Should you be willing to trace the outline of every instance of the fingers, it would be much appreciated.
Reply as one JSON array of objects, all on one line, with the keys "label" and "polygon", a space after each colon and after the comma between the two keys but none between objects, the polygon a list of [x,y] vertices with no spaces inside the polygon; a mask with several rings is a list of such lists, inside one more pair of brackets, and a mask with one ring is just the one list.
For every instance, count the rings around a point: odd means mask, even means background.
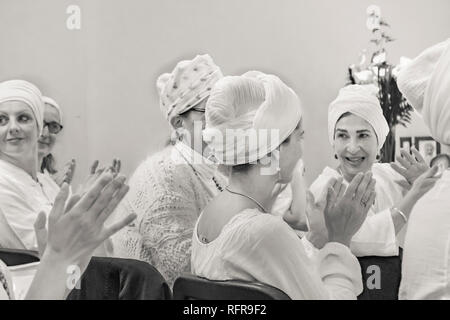
[{"label": "fingers", "polygon": [[403,157],[403,153],[405,153],[405,152],[404,150],[402,154],[402,151],[399,152],[401,152],[401,156],[397,156],[396,159],[403,167],[407,169],[411,167],[411,163],[405,159]]},{"label": "fingers", "polygon": [[411,185],[408,181],[402,180],[398,181],[395,181],[395,183],[399,185],[401,187],[406,190],[410,190],[412,186]]},{"label": "fingers", "polygon": [[115,171],[117,174],[120,173],[121,167],[121,161],[120,159],[116,159],[116,164],[115,167],[114,165]]},{"label": "fingers", "polygon": [[90,174],[95,174],[98,166],[99,162],[98,160],[95,160],[91,166],[90,170]]},{"label": "fingers", "polygon": [[45,212],[41,211],[38,215],[38,216],[34,224],[34,229],[35,231],[38,248],[39,256],[42,257],[44,251],[46,246],[48,233],[46,227],[46,217]]},{"label": "fingers", "polygon": [[356,201],[361,201],[367,190],[370,183],[371,183],[372,177],[372,173],[370,172],[366,172],[363,177],[363,178],[360,183],[356,190],[355,195],[355,197],[354,197]]},{"label": "fingers", "polygon": [[89,213],[95,221],[112,200],[111,200],[113,196],[117,191],[121,189],[125,181],[125,176],[119,176],[110,182],[102,191],[89,210]]},{"label": "fingers", "polygon": [[337,195],[333,188],[334,187],[329,186],[327,190],[327,195],[326,199],[327,199],[326,209],[324,213],[327,217],[331,212],[331,207],[332,209],[335,205],[337,197]]},{"label": "fingers", "polygon": [[105,172],[98,178],[96,180],[92,187],[88,190],[86,194],[84,194],[78,203],[75,207],[79,212],[84,212],[89,210],[96,200],[100,195],[104,187],[110,183],[113,179],[112,173]]},{"label": "fingers", "polygon": [[133,213],[129,215],[116,223],[105,229],[104,233],[103,234],[103,240],[105,240],[109,238],[121,229],[131,223],[137,217],[136,214]]},{"label": "fingers", "polygon": [[402,167],[401,167],[394,162],[392,163],[390,163],[391,168],[401,175],[405,177],[406,177],[407,173],[407,170]]},{"label": "fingers", "polygon": [[306,198],[307,204],[309,204],[314,205],[315,201],[315,199],[313,193],[309,190],[307,190],[306,193]]},{"label": "fingers", "polygon": [[361,203],[366,206],[370,207],[373,203],[372,201],[372,204],[369,200],[372,193],[373,192],[375,191],[376,180],[372,178],[366,189],[361,199]]},{"label": "fingers", "polygon": [[357,189],[359,185],[363,179],[364,178],[364,174],[360,172],[353,178],[348,187],[345,193],[345,195],[350,197],[353,198],[353,196],[356,192]]},{"label": "fingers", "polygon": [[434,177],[438,171],[439,170],[439,166],[437,165],[435,165],[429,169],[423,174],[425,178]]},{"label": "fingers", "polygon": [[41,229],[45,229],[46,223],[46,217],[45,212],[41,211],[38,215],[34,223],[34,227],[36,234],[37,232],[37,231]]},{"label": "fingers", "polygon": [[51,211],[50,210],[49,219],[49,225],[53,225],[64,213],[65,204],[69,193],[69,187],[67,183],[63,183],[63,184],[57,196],[56,196],[54,204]]},{"label": "fingers", "polygon": [[122,185],[122,186],[114,195],[111,200],[108,204],[106,208],[102,211],[97,220],[98,223],[103,224],[108,218],[125,196],[129,190],[129,186],[125,185]]},{"label": "fingers", "polygon": [[418,150],[414,147],[412,148],[411,149],[411,150],[413,154],[417,161],[417,162],[428,165],[423,157]]},{"label": "fingers", "polygon": [[340,185],[339,189],[337,193],[337,199],[341,199],[344,195],[347,188],[344,184],[343,182],[343,178],[341,177],[338,181]]},{"label": "fingers", "polygon": [[411,164],[414,164],[416,161],[414,157],[410,154],[410,152],[404,149],[403,148],[400,152],[401,156],[407,161]]},{"label": "fingers", "polygon": [[81,198],[81,195],[77,194],[73,195],[72,195],[68,202],[66,206],[66,212],[69,212]]}]

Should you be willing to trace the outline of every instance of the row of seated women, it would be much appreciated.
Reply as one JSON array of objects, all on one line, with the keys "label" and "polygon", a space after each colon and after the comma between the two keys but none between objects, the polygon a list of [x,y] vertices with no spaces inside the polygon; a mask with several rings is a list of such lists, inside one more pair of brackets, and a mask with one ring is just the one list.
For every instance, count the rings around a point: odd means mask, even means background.
[{"label": "row of seated women", "polygon": [[[207,54],[179,63],[171,73],[161,75],[157,81],[161,109],[173,130],[171,142],[165,149],[149,157],[134,172],[125,191],[118,196],[110,196],[105,215],[101,214],[100,229],[108,217],[115,229],[94,245],[99,246],[105,240],[113,240],[107,255],[143,260],[155,266],[170,284],[185,271],[213,280],[237,279],[261,282],[279,288],[294,299],[353,299],[362,292],[361,270],[355,256],[391,256],[399,254],[399,246],[404,249],[400,297],[405,299],[450,298],[449,267],[450,220],[448,196],[450,189],[450,173],[436,165],[429,168],[417,150],[402,151],[398,164],[382,164],[376,162],[389,130],[374,89],[369,86],[354,85],[343,88],[329,107],[328,118],[329,139],[339,164],[336,169],[326,168],[306,192],[302,165],[304,127],[304,106],[295,92],[276,76],[253,71],[237,76],[224,76]],[[7,92],[16,85],[7,82],[0,85],[0,124],[5,138],[0,146],[0,162],[2,166],[0,205],[11,234],[26,248],[37,247],[39,242],[50,243],[52,229],[45,229],[45,213],[55,209],[54,194],[47,193],[44,181],[58,189],[48,176],[38,172],[37,141],[43,128],[50,129],[48,123],[39,118],[31,103],[20,94]],[[426,50],[401,72],[397,80],[400,89],[413,107],[420,111],[434,138],[446,148],[450,147],[450,39]],[[74,198],[81,203],[100,179],[95,174]],[[91,245],[81,260],[85,264],[94,250]],[[34,234],[33,225],[37,218],[38,232]],[[69,179],[74,166],[63,179]],[[28,117],[20,117],[26,110]]]}]

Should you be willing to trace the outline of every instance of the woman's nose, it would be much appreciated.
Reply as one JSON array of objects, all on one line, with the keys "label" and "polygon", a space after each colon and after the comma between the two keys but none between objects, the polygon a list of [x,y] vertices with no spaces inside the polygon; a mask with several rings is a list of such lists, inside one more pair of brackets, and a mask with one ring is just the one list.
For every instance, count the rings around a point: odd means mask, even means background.
[{"label": "woman's nose", "polygon": [[351,153],[355,153],[359,151],[360,147],[360,146],[357,140],[351,139],[351,140],[347,146],[347,151]]},{"label": "woman's nose", "polygon": [[43,126],[45,127],[43,128],[41,136],[45,137],[49,136],[49,131],[47,126]]},{"label": "woman's nose", "polygon": [[20,127],[18,123],[13,119],[9,121],[9,126],[8,131],[12,134],[16,134],[20,131]]}]

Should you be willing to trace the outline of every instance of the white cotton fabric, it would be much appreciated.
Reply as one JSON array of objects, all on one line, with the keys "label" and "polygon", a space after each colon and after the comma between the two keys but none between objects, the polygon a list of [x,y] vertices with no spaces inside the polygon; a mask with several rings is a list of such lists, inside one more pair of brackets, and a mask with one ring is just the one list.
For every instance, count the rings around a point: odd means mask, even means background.
[{"label": "white cotton fabric", "polygon": [[437,181],[436,185],[420,199],[414,207],[409,218],[408,227],[405,240],[402,265],[402,278],[399,293],[399,299],[443,299],[450,300],[450,186],[450,170],[446,170],[441,179]]},{"label": "white cotton fabric", "polygon": [[[358,257],[367,256],[395,256],[399,254],[399,246],[403,247],[404,236],[407,227],[405,225],[396,237],[395,229],[391,214],[390,209],[403,198],[403,189],[395,182],[405,179],[391,168],[389,164],[385,164],[375,163],[372,167],[373,178],[376,182],[375,188],[376,194],[375,203],[369,210],[366,219],[359,230],[353,237],[350,244],[351,251]],[[334,169],[326,167],[321,174],[310,186],[310,190],[314,196],[317,203],[326,195],[328,182],[333,178],[339,178],[341,175]],[[348,182],[344,181],[344,185],[348,186]]]},{"label": "white cotton fabric", "polygon": [[203,157],[180,141],[174,146],[170,146],[146,159],[135,171],[129,181],[130,190],[119,205],[114,214],[113,220],[123,218],[132,213],[138,215],[135,220],[112,237],[113,249],[111,256],[136,259],[147,262],[157,268],[169,285],[173,286],[175,279],[183,273],[190,271],[191,244],[193,228],[201,211],[219,192],[214,180],[223,188],[226,186],[226,180],[213,164],[203,158],[203,162],[197,163],[193,160]]},{"label": "white cotton fabric", "polygon": [[0,103],[11,101],[20,101],[26,103],[31,109],[36,120],[39,136],[42,134],[43,126],[44,111],[44,107],[42,99],[42,95],[40,91],[36,86],[31,83],[24,80],[9,80],[0,83]]},{"label": "white cotton fabric", "polygon": [[302,117],[302,109],[300,101],[295,92],[274,75],[269,75],[256,71],[250,71],[241,76],[225,77],[216,83],[206,106],[206,127],[203,133],[203,137],[215,158],[220,164],[235,165],[251,163],[264,157],[278,147],[295,129]]},{"label": "white cotton fabric", "polygon": [[424,106],[422,112],[423,118],[431,133],[434,139],[443,144],[450,145],[450,39],[447,40],[445,49],[441,57],[437,63],[424,95]]},{"label": "white cotton fabric", "polygon": [[63,125],[63,115],[62,110],[58,103],[53,99],[49,97],[43,96],[42,99],[45,105],[46,104],[47,104],[53,107],[58,111],[59,119],[59,124]]},{"label": "white cotton fabric", "polygon": [[305,300],[314,299],[355,299],[362,291],[361,271],[359,263],[346,246],[336,243],[329,243],[317,253],[306,251],[302,241],[292,229],[279,217],[268,214],[264,214],[256,209],[247,209],[232,217],[216,239],[206,244],[199,240],[197,232],[198,221],[194,229],[192,243],[192,263],[191,272],[195,275],[213,280],[229,280],[233,279],[263,283],[280,289],[293,299]]},{"label": "white cotton fabric", "polygon": [[0,244],[10,245],[15,244],[14,249],[38,250],[37,243],[34,227],[34,223],[39,212],[43,211],[48,215],[53,207],[54,201],[60,189],[50,177],[44,174],[37,173],[37,181],[33,180],[31,176],[22,169],[12,164],[0,159],[0,207],[8,226],[3,226],[2,230],[8,229],[6,235],[0,233]]},{"label": "white cotton fabric", "polygon": [[336,125],[340,117],[344,114],[348,112],[360,117],[369,123],[376,133],[378,144],[378,151],[382,148],[389,132],[389,127],[385,118],[377,96],[377,90],[375,86],[371,85],[351,85],[340,89],[338,96],[329,106],[328,113],[328,132],[330,144],[333,144]]},{"label": "white cotton fabric", "polygon": [[209,55],[197,55],[194,59],[181,61],[177,64],[174,70],[170,73],[165,73],[158,77],[156,84],[160,99],[160,108],[167,120],[171,123],[172,118],[183,113],[188,111],[196,106],[210,95],[212,88],[219,79],[223,77],[221,70],[213,61]]},{"label": "white cotton fabric", "polygon": [[450,42],[450,38],[447,40],[439,43],[428,48],[411,61],[401,68],[397,78],[398,88],[407,100],[417,111],[421,112],[424,105],[424,99],[426,90],[437,64],[446,48]]}]

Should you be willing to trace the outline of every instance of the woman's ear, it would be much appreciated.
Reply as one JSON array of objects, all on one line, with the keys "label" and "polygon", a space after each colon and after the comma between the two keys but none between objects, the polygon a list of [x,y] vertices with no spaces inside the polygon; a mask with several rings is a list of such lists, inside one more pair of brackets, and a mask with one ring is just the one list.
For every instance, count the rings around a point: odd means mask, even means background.
[{"label": "woman's ear", "polygon": [[182,128],[183,126],[183,120],[181,116],[179,115],[176,116],[171,119],[171,124],[174,129]]}]

